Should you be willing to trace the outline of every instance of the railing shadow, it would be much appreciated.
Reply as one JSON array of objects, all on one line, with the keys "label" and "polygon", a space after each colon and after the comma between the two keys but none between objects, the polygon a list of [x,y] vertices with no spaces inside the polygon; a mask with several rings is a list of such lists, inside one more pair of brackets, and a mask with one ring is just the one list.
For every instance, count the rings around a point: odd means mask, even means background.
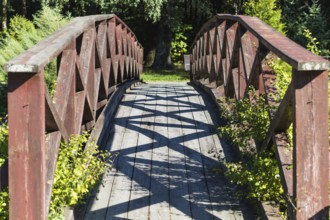
[{"label": "railing shadow", "polygon": [[[104,210],[94,210],[96,216],[98,211],[106,214],[107,219],[121,219],[117,215],[165,202],[169,206],[190,217],[197,219],[221,219],[212,213],[226,211],[241,213],[242,219],[254,219],[249,209],[234,197],[235,190],[226,180],[222,172],[214,172],[215,169],[221,170],[223,165],[219,160],[212,156],[219,150],[212,146],[208,151],[209,155],[204,155],[198,150],[189,147],[184,143],[191,142],[198,143],[198,140],[211,135],[217,134],[217,127],[220,123],[218,113],[214,105],[209,99],[208,95],[196,88],[179,85],[162,85],[161,89],[156,85],[148,85],[148,91],[143,90],[139,87],[131,89],[127,95],[141,95],[145,98],[121,102],[121,106],[130,107],[143,113],[143,115],[129,116],[114,119],[113,123],[110,128],[106,128],[109,134],[106,148],[116,156],[113,167],[133,181],[139,191],[143,189],[148,195],[112,206]],[[114,141],[115,126],[146,136],[151,141],[137,146],[114,151],[111,147]],[[154,151],[165,146],[179,156],[164,161],[153,158],[138,158],[134,156],[142,152]],[[199,121],[184,114],[206,110],[210,113],[212,123]],[[161,132],[157,132],[156,128],[181,129],[187,133],[171,138]],[[232,161],[234,157],[229,146],[222,143],[222,153],[227,161]],[[205,104],[193,103],[188,99],[195,96],[200,96]],[[156,107],[173,107],[178,109],[170,111],[160,111]],[[155,121],[149,123],[146,119],[155,116]],[[169,122],[157,120],[161,117],[167,118]],[[189,189],[183,188],[186,183]],[[169,192],[169,195],[164,195],[164,192]],[[221,141],[217,135],[217,141]]]}]

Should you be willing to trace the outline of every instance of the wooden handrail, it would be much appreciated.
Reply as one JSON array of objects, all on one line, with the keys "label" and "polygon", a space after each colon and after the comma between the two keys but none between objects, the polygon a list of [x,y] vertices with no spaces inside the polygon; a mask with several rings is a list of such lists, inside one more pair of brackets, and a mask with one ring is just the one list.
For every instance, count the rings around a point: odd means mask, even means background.
[{"label": "wooden handrail", "polygon": [[[9,134],[9,184],[10,206],[10,219],[29,219],[34,220],[47,218],[55,169],[59,146],[62,139],[67,140],[71,134],[78,134],[93,127],[98,119],[99,113],[107,103],[110,96],[120,84],[129,79],[139,79],[143,66],[143,48],[132,31],[115,15],[95,15],[75,18],[68,24],[54,33],[49,37],[17,57],[5,64],[5,69],[8,73],[8,112]],[[57,79],[54,96],[50,95],[44,79],[44,67],[56,58],[57,64]]]},{"label": "wooden handrail", "polygon": [[[193,81],[200,83],[210,88],[216,97],[224,96],[239,99],[247,96],[249,86],[253,86],[260,93],[273,94],[278,95],[274,83],[277,74],[268,66],[267,58],[276,56],[288,63],[292,68],[292,81],[281,103],[277,103],[272,100],[270,95],[267,95],[267,102],[278,110],[269,114],[271,122],[266,139],[262,145],[265,149],[271,140],[276,146],[275,151],[280,169],[282,184],[287,196],[290,218],[301,219],[319,218],[323,216],[328,216],[329,199],[328,194],[329,167],[328,132],[328,70],[330,66],[329,61],[315,55],[284,36],[257,18],[239,15],[218,14],[206,23],[197,34],[191,49],[191,72]],[[293,149],[287,148],[287,140],[285,132],[292,121],[293,125]]]}]

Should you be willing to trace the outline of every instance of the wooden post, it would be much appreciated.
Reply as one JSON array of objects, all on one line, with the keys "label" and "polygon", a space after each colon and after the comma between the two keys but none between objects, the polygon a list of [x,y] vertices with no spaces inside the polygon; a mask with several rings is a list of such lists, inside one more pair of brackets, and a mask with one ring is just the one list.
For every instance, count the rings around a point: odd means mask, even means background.
[{"label": "wooden post", "polygon": [[46,170],[45,157],[46,153],[45,144],[45,87],[42,70],[38,73],[9,73],[8,84],[8,110],[9,114],[8,118],[9,126],[9,147],[8,151],[9,157],[9,186],[10,208],[10,220],[39,220],[47,218],[46,203]]},{"label": "wooden post", "polygon": [[328,71],[295,71],[294,69],[293,74],[294,98],[293,96],[294,128],[294,156],[293,154],[294,170],[294,202],[296,210],[295,215],[296,219],[328,219],[328,215],[329,199],[328,195],[329,173],[328,169],[329,165],[328,132]]}]

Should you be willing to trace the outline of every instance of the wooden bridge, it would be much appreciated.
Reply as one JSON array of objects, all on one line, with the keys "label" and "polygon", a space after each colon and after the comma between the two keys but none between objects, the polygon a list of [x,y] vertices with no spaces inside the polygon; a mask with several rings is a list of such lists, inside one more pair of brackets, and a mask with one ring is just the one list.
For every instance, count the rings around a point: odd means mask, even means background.
[{"label": "wooden bridge", "polygon": [[[269,98],[267,102],[275,108],[269,113],[271,121],[266,139],[262,145],[261,150],[273,142],[291,219],[319,219],[328,216],[329,200],[328,195],[329,177],[328,122],[328,62],[297,45],[256,18],[244,16],[217,15],[204,25],[196,37],[191,56],[191,82],[209,92],[208,97],[196,87],[179,84],[139,84],[138,80],[142,71],[143,49],[132,31],[115,15],[99,15],[77,18],[48,38],[6,64],[5,68],[8,73],[9,165],[10,219],[46,219],[48,211],[59,145],[61,140],[68,140],[70,135],[94,128],[92,138],[96,139],[101,147],[121,153],[114,165],[115,170],[104,175],[105,184],[90,202],[83,216],[87,219],[125,218],[132,219],[168,219],[172,218],[221,219],[254,218],[247,207],[233,197],[233,190],[221,174],[212,173],[212,167],[219,167],[219,162],[212,156],[216,152],[227,161],[231,160],[231,148],[222,143],[216,133],[218,114],[210,98],[224,96],[240,99],[247,95],[247,87],[252,86],[261,94],[276,94],[274,83],[276,76],[267,63],[267,56],[277,56],[292,66],[292,81],[282,101],[278,104]],[[53,61],[57,63],[57,81],[54,96],[51,96],[44,79],[46,65]],[[285,131],[293,122],[293,149],[287,149]],[[122,100],[121,95],[127,90]]]}]

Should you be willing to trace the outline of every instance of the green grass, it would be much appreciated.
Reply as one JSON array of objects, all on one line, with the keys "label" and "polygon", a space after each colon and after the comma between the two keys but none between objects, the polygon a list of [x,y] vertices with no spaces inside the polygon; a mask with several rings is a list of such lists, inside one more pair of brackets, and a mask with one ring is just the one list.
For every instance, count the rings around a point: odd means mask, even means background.
[{"label": "green grass", "polygon": [[142,74],[142,81],[147,82],[185,82],[189,81],[190,77],[189,76],[189,72],[186,72],[182,70],[159,70],[149,69],[145,69],[143,73]]}]

